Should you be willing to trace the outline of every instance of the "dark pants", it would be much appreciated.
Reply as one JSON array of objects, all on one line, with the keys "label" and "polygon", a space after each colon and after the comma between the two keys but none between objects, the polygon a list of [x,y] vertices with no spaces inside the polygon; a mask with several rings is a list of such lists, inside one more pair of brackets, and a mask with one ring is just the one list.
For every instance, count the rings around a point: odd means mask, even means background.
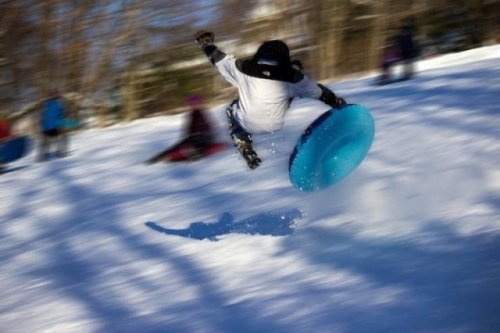
[{"label": "dark pants", "polygon": [[414,74],[414,60],[416,60],[412,57],[410,57],[402,60],[403,66],[403,70],[404,74],[403,74],[405,79],[411,79]]},{"label": "dark pants", "polygon": [[226,108],[226,113],[228,121],[230,133],[231,138],[236,148],[245,160],[250,169],[254,169],[258,167],[261,163],[261,159],[257,155],[252,146],[252,139],[251,134],[244,129],[242,127],[237,121],[234,116],[234,111],[236,107],[238,107],[239,100],[235,100]]},{"label": "dark pants", "polygon": [[243,141],[247,143],[251,144],[252,142],[251,134],[242,128],[233,116],[234,108],[238,106],[239,102],[240,101],[236,99],[228,106],[226,110],[226,114],[229,126],[230,135],[235,145],[238,145],[238,142]]},{"label": "dark pants", "polygon": [[38,161],[44,161],[47,159],[48,155],[52,153],[52,147],[54,144],[57,148],[57,156],[62,157],[66,155],[68,150],[69,140],[67,135],[64,130],[60,129],[50,129],[52,130],[43,131],[42,133],[40,146],[39,148]]},{"label": "dark pants", "polygon": [[391,62],[387,61],[382,64],[382,74],[380,78],[380,80],[385,81],[390,79],[391,77],[391,70],[394,63],[395,62]]}]

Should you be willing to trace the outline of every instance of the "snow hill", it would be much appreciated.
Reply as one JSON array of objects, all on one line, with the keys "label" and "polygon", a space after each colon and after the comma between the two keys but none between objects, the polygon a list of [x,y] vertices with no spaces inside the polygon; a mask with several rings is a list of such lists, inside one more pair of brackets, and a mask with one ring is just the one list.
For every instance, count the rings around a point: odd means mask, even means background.
[{"label": "snow hill", "polygon": [[[371,151],[359,168],[340,184],[316,193],[303,193],[291,187],[287,174],[288,155],[305,127],[327,109],[322,103],[305,99],[293,102],[284,131],[255,140],[264,163],[255,171],[247,170],[243,161],[232,149],[191,164],[145,166],[142,161],[179,139],[184,116],[157,117],[101,130],[88,130],[72,137],[70,157],[43,163],[34,163],[34,153],[9,166],[12,171],[0,177],[0,333],[59,332],[65,333],[184,332],[206,333],[277,332],[295,333],[376,332],[417,333],[444,332],[499,332],[500,318],[500,45],[496,45],[419,62],[419,74],[412,80],[382,87],[372,87],[373,76],[328,84],[336,92],[351,102],[366,105],[374,115],[377,133]],[[227,140],[223,104],[210,112],[218,126],[221,140]]]}]

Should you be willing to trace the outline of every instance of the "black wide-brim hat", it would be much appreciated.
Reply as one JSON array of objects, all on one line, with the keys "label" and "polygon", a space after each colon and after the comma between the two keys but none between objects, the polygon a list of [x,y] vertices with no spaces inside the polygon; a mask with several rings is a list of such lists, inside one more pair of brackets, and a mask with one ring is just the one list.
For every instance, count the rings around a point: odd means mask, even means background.
[{"label": "black wide-brim hat", "polygon": [[244,60],[238,60],[236,64],[239,69],[244,73],[251,76],[268,79],[292,82],[296,82],[303,77],[300,75],[293,75],[296,74],[291,65],[290,52],[288,47],[282,40],[270,40],[262,43],[252,58]]},{"label": "black wide-brim hat", "polygon": [[280,67],[289,67],[290,63],[290,52],[288,46],[283,41],[279,40],[271,40],[263,42],[253,57],[253,61],[263,60],[267,60],[276,61]]}]

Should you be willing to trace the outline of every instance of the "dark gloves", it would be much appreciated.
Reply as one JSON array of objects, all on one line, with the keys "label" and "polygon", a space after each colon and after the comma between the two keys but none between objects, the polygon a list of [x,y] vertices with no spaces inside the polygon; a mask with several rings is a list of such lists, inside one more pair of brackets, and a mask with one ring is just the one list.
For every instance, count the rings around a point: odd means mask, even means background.
[{"label": "dark gloves", "polygon": [[324,86],[318,83],[318,87],[320,87],[322,91],[322,94],[319,99],[326,104],[330,105],[331,107],[336,108],[340,107],[346,104],[346,103],[345,99],[337,96],[331,90]]},{"label": "dark gloves", "polygon": [[336,97],[336,99],[334,105],[330,105],[333,107],[337,107],[336,108],[346,105],[347,103],[344,98],[340,97]]},{"label": "dark gloves", "polygon": [[197,31],[195,35],[196,42],[197,42],[200,48],[204,48],[208,46],[213,44],[214,40],[214,33],[201,30],[199,31]]},{"label": "dark gloves", "polygon": [[195,36],[194,36],[198,45],[202,50],[207,57],[208,57],[212,64],[214,64],[223,59],[227,55],[221,51],[213,44],[214,40],[214,33],[201,30],[201,31],[196,32]]}]

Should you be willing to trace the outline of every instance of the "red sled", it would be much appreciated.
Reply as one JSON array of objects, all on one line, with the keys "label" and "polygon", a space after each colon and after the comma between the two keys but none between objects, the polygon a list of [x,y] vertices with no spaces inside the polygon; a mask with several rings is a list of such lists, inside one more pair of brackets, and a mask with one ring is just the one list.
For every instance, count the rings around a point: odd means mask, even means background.
[{"label": "red sled", "polygon": [[176,149],[166,154],[163,161],[170,162],[193,161],[218,153],[222,151],[226,148],[227,144],[220,142],[215,142],[205,148],[201,153],[196,151],[192,146],[188,145],[182,145]]}]

